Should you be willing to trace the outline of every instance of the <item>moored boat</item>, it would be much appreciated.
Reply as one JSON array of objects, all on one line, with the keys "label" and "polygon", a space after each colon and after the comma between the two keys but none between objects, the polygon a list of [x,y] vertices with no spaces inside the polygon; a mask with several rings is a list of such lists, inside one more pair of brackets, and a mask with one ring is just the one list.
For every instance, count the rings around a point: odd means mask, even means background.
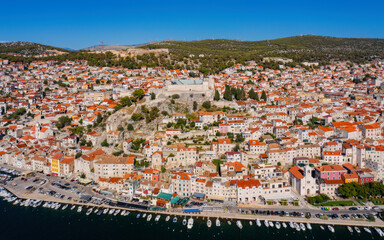
[{"label": "moored boat", "polygon": [[192,229],[194,220],[193,220],[192,216],[191,218],[189,218],[187,227],[188,229]]},{"label": "moored boat", "polygon": [[325,228],[321,225],[320,224],[320,229],[325,230]]},{"label": "moored boat", "polygon": [[219,219],[217,217],[215,224],[216,222],[216,226],[219,227],[220,227],[221,224]]},{"label": "moored boat", "polygon": [[287,228],[287,224],[284,222],[283,221],[282,226],[285,228]]},{"label": "moored boat", "polygon": [[347,230],[351,233],[353,233],[353,229],[349,226],[347,226]]},{"label": "moored boat", "polygon": [[364,230],[365,231],[370,234],[372,234],[371,230],[369,228],[365,227],[363,228]]},{"label": "moored boat", "polygon": [[161,216],[159,215],[157,215],[155,219],[155,222],[158,222]]},{"label": "moored boat", "polygon": [[173,223],[176,223],[177,221],[177,217],[174,217],[173,219]]},{"label": "moored boat", "polygon": [[259,219],[257,217],[256,221],[256,225],[259,227],[261,227],[261,223]]},{"label": "moored boat", "polygon": [[274,227],[274,223],[271,221],[269,221],[269,225],[270,227]]},{"label": "moored boat", "polygon": [[212,225],[212,223],[210,219],[209,220],[208,218],[207,223],[208,228],[210,228]]},{"label": "moored boat", "polygon": [[249,221],[250,226],[253,226],[253,222],[251,221]]},{"label": "moored boat", "polygon": [[270,227],[269,226],[268,220],[264,220],[264,224],[266,227]]},{"label": "moored boat", "polygon": [[168,215],[165,219],[166,223],[167,222],[170,220],[170,216]]},{"label": "moored boat", "polygon": [[152,217],[152,214],[149,214],[147,218],[148,223],[151,219]]},{"label": "moored boat", "polygon": [[354,228],[357,233],[361,233],[361,231],[356,225]]},{"label": "moored boat", "polygon": [[90,215],[92,213],[93,209],[94,208],[91,208],[87,210],[86,215]]},{"label": "moored boat", "polygon": [[182,222],[183,225],[186,225],[187,223],[187,221],[185,217]]},{"label": "moored boat", "polygon": [[300,223],[300,229],[303,231],[307,230],[306,229],[304,224],[302,223]]},{"label": "moored boat", "polygon": [[280,229],[281,228],[281,224],[278,222],[276,222],[275,225],[277,229]]},{"label": "moored boat", "polygon": [[310,223],[306,223],[306,225],[307,229],[312,230],[312,227]]},{"label": "moored boat", "polygon": [[236,224],[240,230],[241,229],[243,228],[242,224],[240,220],[238,220],[237,219]]},{"label": "moored boat", "polygon": [[79,206],[77,210],[77,212],[81,212],[82,210],[82,206]]},{"label": "moored boat", "polygon": [[327,226],[329,230],[330,231],[333,233],[335,232],[334,228],[330,225]]}]

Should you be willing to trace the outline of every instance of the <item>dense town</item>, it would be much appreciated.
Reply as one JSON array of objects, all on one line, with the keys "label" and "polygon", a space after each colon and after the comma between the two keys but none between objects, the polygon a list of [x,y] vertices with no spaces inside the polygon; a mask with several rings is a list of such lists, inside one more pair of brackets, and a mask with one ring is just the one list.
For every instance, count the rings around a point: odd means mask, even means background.
[{"label": "dense town", "polygon": [[345,62],[334,62],[326,66],[319,66],[315,63],[305,63],[307,67],[285,67],[286,59],[271,59],[281,63],[279,70],[265,68],[251,61],[245,65],[237,64],[219,74],[204,76],[195,70],[169,70],[159,67],[135,69],[89,66],[86,61],[35,61],[29,64],[10,62],[6,59],[0,59],[0,164],[31,172],[38,172],[74,180],[92,187],[95,193],[128,202],[142,202],[151,198],[150,205],[161,208],[172,208],[176,203],[185,205],[191,198],[199,202],[241,206],[286,205],[296,206],[309,204],[307,197],[325,194],[331,199],[340,199],[339,187],[349,183],[365,184],[382,181],[384,177],[383,91],[384,61],[376,61],[361,65]]}]

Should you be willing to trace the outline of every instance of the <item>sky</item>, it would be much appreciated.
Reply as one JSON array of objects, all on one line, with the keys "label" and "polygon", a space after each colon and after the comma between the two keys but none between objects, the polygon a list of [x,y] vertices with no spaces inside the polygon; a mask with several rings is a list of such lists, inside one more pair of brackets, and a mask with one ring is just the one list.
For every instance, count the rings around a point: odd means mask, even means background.
[{"label": "sky", "polygon": [[176,40],[229,39],[235,39],[251,41],[271,39],[307,34],[340,37],[384,38],[384,19],[383,14],[384,0],[347,1],[335,0],[304,1],[256,0],[251,1],[239,0],[219,0],[171,1],[163,0],[129,1],[103,0],[83,1],[79,0],[53,1],[40,0],[34,1],[17,0],[19,1],[1,1],[0,42],[9,41],[26,41],[73,49],[79,49],[102,44],[125,45],[145,43],[152,41],[169,40]]}]

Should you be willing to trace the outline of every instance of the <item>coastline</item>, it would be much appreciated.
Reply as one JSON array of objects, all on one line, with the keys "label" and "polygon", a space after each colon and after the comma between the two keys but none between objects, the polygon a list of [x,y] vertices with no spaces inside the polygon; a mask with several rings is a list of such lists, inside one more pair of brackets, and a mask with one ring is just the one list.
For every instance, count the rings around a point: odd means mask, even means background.
[{"label": "coastline", "polygon": [[363,220],[353,220],[337,219],[325,220],[317,218],[312,217],[308,219],[301,217],[285,217],[269,215],[258,215],[244,214],[224,212],[211,212],[205,211],[193,214],[194,213],[187,213],[176,211],[159,211],[113,206],[104,204],[98,205],[90,203],[83,203],[75,202],[54,198],[55,197],[46,196],[46,198],[30,196],[31,195],[22,196],[15,191],[7,185],[2,185],[5,189],[20,199],[26,200],[26,199],[47,201],[50,202],[55,202],[63,204],[70,204],[80,206],[102,208],[110,208],[123,210],[127,210],[131,212],[139,212],[163,215],[166,215],[182,217],[193,217],[199,219],[208,219],[206,218],[217,219],[215,218],[226,220],[238,220],[253,221],[257,219],[261,221],[267,220],[277,222],[275,221],[290,223],[288,222],[307,223],[319,225],[344,226],[371,227],[377,227],[384,228],[384,222],[379,219],[378,218],[375,222],[371,222]]}]

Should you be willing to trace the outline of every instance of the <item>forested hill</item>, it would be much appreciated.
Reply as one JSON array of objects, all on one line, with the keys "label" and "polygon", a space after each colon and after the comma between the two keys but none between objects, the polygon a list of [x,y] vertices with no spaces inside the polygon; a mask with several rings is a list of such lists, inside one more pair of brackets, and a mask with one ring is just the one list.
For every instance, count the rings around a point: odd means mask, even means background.
[{"label": "forested hill", "polygon": [[0,43],[0,54],[15,54],[28,57],[32,56],[45,55],[60,54],[69,52],[69,50],[61,48],[46,45],[35,43],[29,42],[13,41],[15,42],[10,42]]},{"label": "forested hill", "polygon": [[192,54],[196,57],[201,54],[210,55],[221,57],[230,57],[239,59],[263,57],[284,57],[291,58],[298,62],[305,61],[317,61],[321,62],[328,61],[332,59],[359,61],[363,61],[374,56],[384,56],[384,39],[345,38],[326,37],[310,35],[299,36],[276,39],[272,40],[256,41],[246,41],[218,39],[195,41],[165,41],[154,44],[147,45],[144,47],[157,48],[168,48],[172,54],[179,56],[187,57]]}]

